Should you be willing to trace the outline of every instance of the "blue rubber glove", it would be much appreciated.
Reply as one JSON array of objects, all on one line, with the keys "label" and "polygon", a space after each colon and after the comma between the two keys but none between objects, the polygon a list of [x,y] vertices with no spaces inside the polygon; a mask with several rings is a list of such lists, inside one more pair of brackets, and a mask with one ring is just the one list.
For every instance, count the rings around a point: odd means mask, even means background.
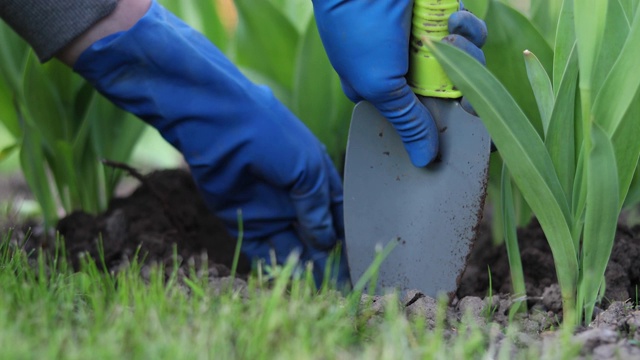
[{"label": "blue rubber glove", "polygon": [[[82,54],[73,68],[117,105],[145,120],[183,154],[207,204],[224,222],[233,235],[238,235],[237,210],[241,208],[244,228],[242,251],[248,258],[271,260],[271,251],[275,251],[276,261],[283,264],[291,252],[297,252],[303,262],[313,261],[315,278],[318,284],[322,281],[329,254],[344,238],[341,180],[323,146],[303,123],[282,105],[267,88],[253,84],[209,41],[154,1],[145,16],[128,31],[114,34],[96,42]],[[344,250],[333,274],[338,282],[345,284],[350,280]]]},{"label": "blue rubber glove", "polygon": [[[373,1],[351,0],[313,0],[314,11],[320,35],[331,63],[340,77],[345,94],[354,102],[365,100],[370,102],[391,122],[402,138],[413,165],[420,167],[425,166],[433,160],[438,152],[438,131],[430,113],[419,101],[407,84],[405,77],[408,69],[409,39],[413,0],[377,0]],[[444,40],[463,49],[483,63],[484,55],[480,49],[486,38],[486,24],[467,11],[460,11],[450,15],[449,31],[451,35]]]}]

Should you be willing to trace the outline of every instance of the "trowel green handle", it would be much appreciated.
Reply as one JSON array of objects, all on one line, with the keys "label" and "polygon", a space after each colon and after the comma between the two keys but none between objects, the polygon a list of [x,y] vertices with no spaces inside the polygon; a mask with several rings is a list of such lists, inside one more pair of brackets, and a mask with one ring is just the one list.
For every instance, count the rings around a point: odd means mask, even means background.
[{"label": "trowel green handle", "polygon": [[439,41],[448,35],[448,20],[450,15],[459,10],[459,0],[414,0],[410,47],[409,71],[407,81],[415,93],[424,96],[444,98],[458,98],[462,96],[461,92],[456,89],[440,65],[425,44],[425,40]]}]

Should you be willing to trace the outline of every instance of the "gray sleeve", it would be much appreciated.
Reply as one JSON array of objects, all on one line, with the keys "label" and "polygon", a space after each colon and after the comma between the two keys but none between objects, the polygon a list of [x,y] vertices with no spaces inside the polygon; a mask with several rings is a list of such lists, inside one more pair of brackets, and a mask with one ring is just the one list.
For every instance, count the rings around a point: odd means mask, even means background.
[{"label": "gray sleeve", "polygon": [[98,21],[111,13],[115,8],[118,0],[85,0],[81,1],[73,0],[0,0],[0,17],[6,22],[24,39],[29,43],[42,62],[49,60],[52,56]]}]

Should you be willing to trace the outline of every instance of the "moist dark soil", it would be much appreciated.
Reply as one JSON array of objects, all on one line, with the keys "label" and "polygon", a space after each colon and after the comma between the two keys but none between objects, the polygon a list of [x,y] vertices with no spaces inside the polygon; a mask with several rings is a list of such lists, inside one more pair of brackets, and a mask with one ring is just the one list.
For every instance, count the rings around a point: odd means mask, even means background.
[{"label": "moist dark soil", "polygon": [[[210,212],[201,198],[189,173],[185,170],[175,169],[154,172],[138,179],[142,183],[128,196],[113,199],[104,213],[94,215],[80,211],[73,212],[60,220],[55,230],[62,236],[70,262],[76,269],[80,267],[83,258],[89,256],[109,271],[114,272],[129,265],[134,259],[143,265],[161,265],[170,270],[177,264],[187,275],[191,267],[208,270],[210,275],[221,277],[230,276],[237,240],[229,235],[221,221]],[[41,247],[48,250],[53,250],[56,237],[51,234],[40,234],[36,232],[27,243],[28,248]],[[250,269],[250,263],[244,256],[239,257],[237,275],[246,275]]]},{"label": "moist dark soil", "polygon": [[[504,245],[494,246],[490,231],[485,223],[471,254],[457,294],[460,299],[466,296],[486,296],[489,292],[490,278],[492,287],[491,292],[495,294],[509,294],[513,293],[506,249]],[[557,313],[561,308],[560,298],[556,304],[549,299],[550,292],[557,290],[557,279],[552,254],[543,232],[538,222],[534,220],[527,227],[518,230],[518,236],[529,307],[541,303]],[[605,307],[614,301],[629,301],[637,303],[640,289],[640,224],[632,227],[619,223],[610,261],[605,272],[606,284],[605,295],[601,306]]]},{"label": "moist dark soil", "polygon": [[[211,214],[202,200],[188,171],[178,169],[153,172],[145,176],[137,176],[139,187],[128,196],[115,198],[104,213],[94,215],[82,212],[73,212],[59,221],[57,231],[63,236],[68,256],[75,268],[79,267],[83,257],[90,256],[111,271],[117,271],[127,266],[135,256],[145,265],[162,264],[170,269],[177,263],[184,274],[188,267],[208,268],[210,277],[223,278],[229,275],[237,240],[228,234],[220,220]],[[594,321],[588,326],[576,330],[575,340],[581,347],[579,355],[599,359],[615,358],[622,353],[625,358],[640,358],[640,313],[637,309],[638,293],[640,285],[640,225],[629,227],[620,223],[611,259],[606,272],[607,287],[604,300],[598,305]],[[508,260],[504,245],[494,246],[488,221],[484,221],[455,299],[448,310],[448,320],[459,321],[465,313],[473,315],[476,322],[487,324],[486,328],[497,347],[505,336],[497,328],[504,328],[509,322],[507,315],[513,303]],[[552,329],[557,327],[562,316],[561,299],[551,252],[539,224],[534,219],[529,226],[519,230],[518,234],[527,292],[527,312],[517,315],[516,321],[522,330],[520,342],[523,346],[543,346]],[[426,316],[428,326],[435,321],[436,301],[416,291],[410,291],[402,303],[408,316]],[[52,234],[41,234],[35,231],[27,243],[28,248],[40,247],[49,250],[54,248]],[[250,271],[249,261],[241,256],[237,272],[242,276]],[[373,308],[383,309],[386,297],[374,297]],[[22,224],[26,227],[38,228],[32,224]]]}]

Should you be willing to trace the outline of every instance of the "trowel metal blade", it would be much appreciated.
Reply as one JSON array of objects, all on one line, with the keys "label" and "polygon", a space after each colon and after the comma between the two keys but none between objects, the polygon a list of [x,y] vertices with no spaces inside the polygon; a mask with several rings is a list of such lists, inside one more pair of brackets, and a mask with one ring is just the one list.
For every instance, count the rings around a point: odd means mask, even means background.
[{"label": "trowel metal blade", "polygon": [[413,166],[395,129],[370,103],[362,102],[355,106],[350,129],[345,164],[344,197],[346,249],[353,283],[357,282],[374,260],[378,249],[395,240],[398,244],[382,265],[378,274],[377,293],[383,293],[391,289],[403,291],[417,289],[433,298],[443,293],[452,296],[456,291],[481,220],[486,191],[491,140],[481,120],[462,109],[456,100],[421,98],[436,120],[440,133],[440,159],[423,169]]}]

